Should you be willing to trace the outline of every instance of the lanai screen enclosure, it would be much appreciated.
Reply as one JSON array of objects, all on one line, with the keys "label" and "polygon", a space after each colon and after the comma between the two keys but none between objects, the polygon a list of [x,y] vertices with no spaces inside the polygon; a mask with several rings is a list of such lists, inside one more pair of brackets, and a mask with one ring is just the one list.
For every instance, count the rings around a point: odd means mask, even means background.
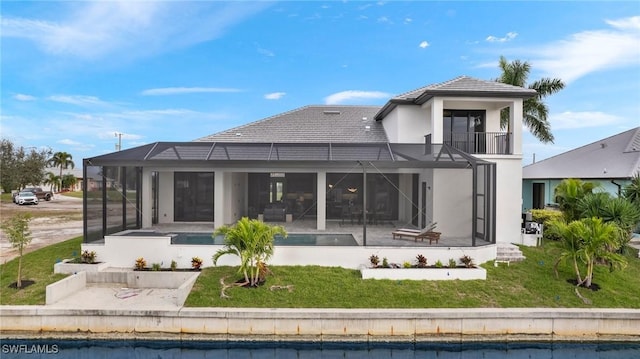
[{"label": "lanai screen enclosure", "polygon": [[[158,142],[84,160],[84,243],[99,243],[108,235],[127,230],[150,228],[159,223],[179,223],[202,222],[218,225],[232,223],[244,215],[257,219],[280,210],[294,220],[316,221],[318,230],[323,230],[327,221],[356,221],[362,225],[365,245],[367,224],[373,221],[386,221],[401,226],[423,227],[433,220],[435,211],[445,211],[439,216],[460,216],[462,223],[468,223],[465,229],[468,247],[495,243],[495,221],[496,165],[463,152],[447,144],[431,144],[428,138],[425,144],[371,143],[346,144],[334,143],[236,143],[214,142]],[[433,207],[430,203],[430,192],[440,190],[426,181],[436,171],[455,171],[453,177],[464,178],[459,190],[451,191],[452,205],[450,209]],[[463,212],[452,202],[465,202]]]}]

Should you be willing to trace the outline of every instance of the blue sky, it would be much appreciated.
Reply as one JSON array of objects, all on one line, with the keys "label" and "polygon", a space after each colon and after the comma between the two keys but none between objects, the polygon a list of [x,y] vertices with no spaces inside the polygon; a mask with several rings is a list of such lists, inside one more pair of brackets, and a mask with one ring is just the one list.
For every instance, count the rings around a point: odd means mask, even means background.
[{"label": "blue sky", "polygon": [[1,1],[1,80],[0,135],[22,146],[70,152],[77,166],[81,166],[82,159],[114,151],[120,132],[123,149],[157,141],[187,141],[310,104],[383,105],[391,96],[462,75],[490,80],[499,76],[498,57],[528,61],[532,66],[531,81],[544,77],[562,78],[567,88],[547,99],[555,144],[543,144],[525,132],[523,165],[540,160],[640,125],[640,2],[462,2],[371,2],[357,1],[237,2],[205,1],[185,2]]}]

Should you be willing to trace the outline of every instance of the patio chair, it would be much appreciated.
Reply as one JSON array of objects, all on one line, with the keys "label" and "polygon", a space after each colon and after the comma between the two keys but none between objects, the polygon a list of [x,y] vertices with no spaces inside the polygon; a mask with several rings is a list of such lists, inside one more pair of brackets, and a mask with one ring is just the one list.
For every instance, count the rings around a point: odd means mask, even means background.
[{"label": "patio chair", "polygon": [[428,226],[421,230],[415,229],[401,228],[392,232],[393,239],[403,239],[403,237],[409,238],[413,238],[416,243],[419,238],[423,242],[425,238],[428,239],[430,244],[432,244],[434,240],[437,244],[440,238],[441,232],[434,231],[437,223],[434,222]]}]

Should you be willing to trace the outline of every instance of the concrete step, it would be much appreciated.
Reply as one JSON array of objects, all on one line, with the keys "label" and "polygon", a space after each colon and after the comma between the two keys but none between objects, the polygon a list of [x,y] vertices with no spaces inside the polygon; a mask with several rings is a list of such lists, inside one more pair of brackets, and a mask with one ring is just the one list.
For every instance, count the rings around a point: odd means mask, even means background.
[{"label": "concrete step", "polygon": [[524,257],[520,249],[516,246],[512,244],[501,244],[497,246],[496,260],[496,264],[499,262],[507,262],[505,263],[522,261],[527,258]]}]

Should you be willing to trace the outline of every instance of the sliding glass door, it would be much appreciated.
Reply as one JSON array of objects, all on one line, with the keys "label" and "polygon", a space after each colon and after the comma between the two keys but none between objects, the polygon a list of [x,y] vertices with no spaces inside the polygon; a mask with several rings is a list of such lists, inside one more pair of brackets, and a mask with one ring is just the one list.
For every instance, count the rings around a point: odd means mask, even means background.
[{"label": "sliding glass door", "polygon": [[174,221],[179,222],[213,222],[214,218],[214,172],[176,172],[174,175]]}]

